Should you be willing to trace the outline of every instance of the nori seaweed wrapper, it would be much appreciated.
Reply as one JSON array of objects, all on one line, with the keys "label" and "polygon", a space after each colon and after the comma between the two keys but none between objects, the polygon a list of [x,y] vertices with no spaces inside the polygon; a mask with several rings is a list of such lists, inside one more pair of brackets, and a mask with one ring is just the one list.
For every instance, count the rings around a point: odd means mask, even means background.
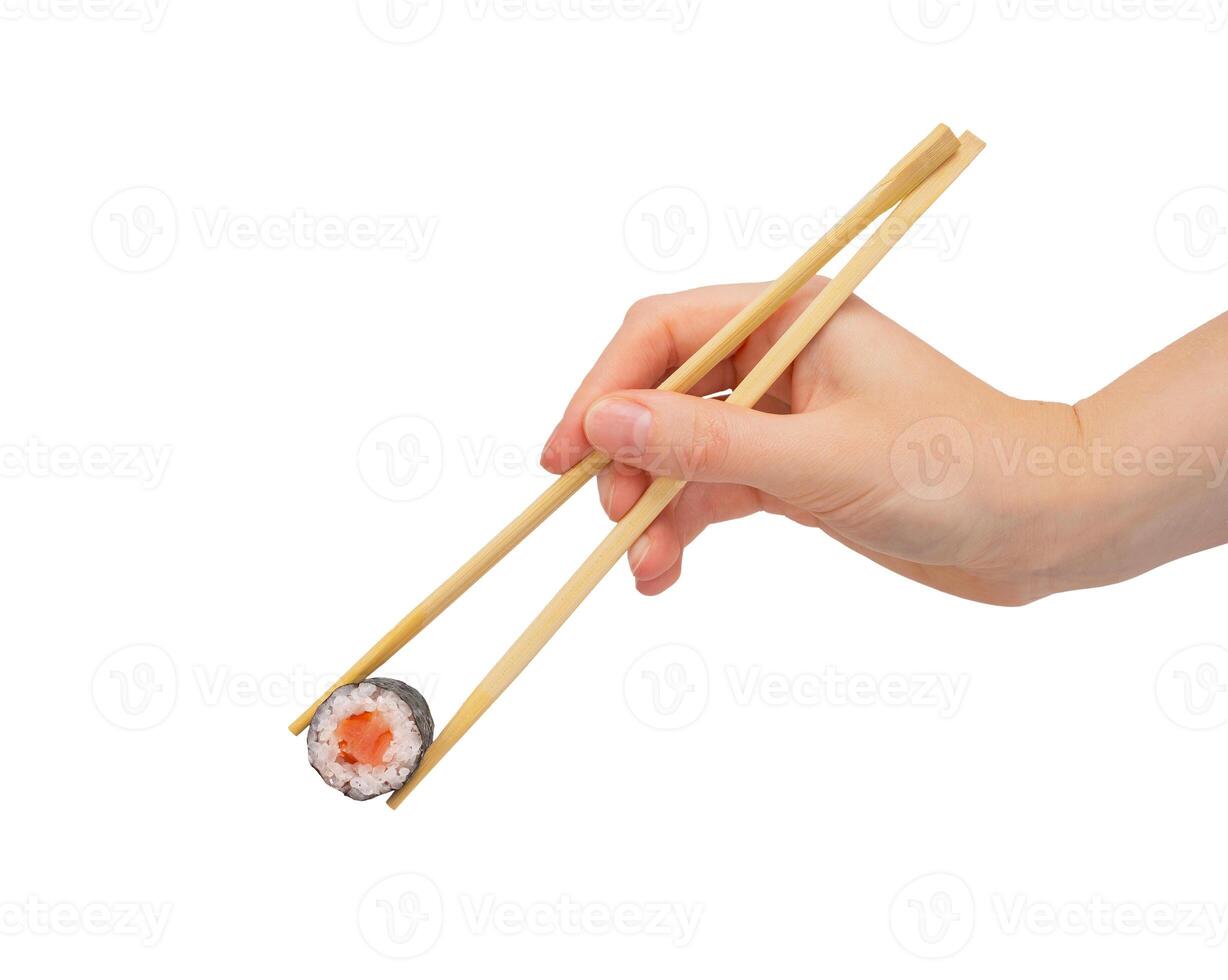
[{"label": "nori seaweed wrapper", "polygon": [[[316,728],[316,717],[339,695],[358,687],[361,683],[367,683],[394,695],[409,709],[421,738],[422,744],[417,756],[405,765],[410,771],[405,781],[412,777],[434,737],[434,723],[427,700],[419,691],[403,681],[390,678],[371,677],[359,682],[338,687],[321,705],[309,726],[309,732]],[[388,790],[371,796],[357,795],[351,790],[345,792],[352,799],[361,800],[373,799],[400,788],[398,784]],[[318,775],[327,783],[327,777],[317,769]]]}]

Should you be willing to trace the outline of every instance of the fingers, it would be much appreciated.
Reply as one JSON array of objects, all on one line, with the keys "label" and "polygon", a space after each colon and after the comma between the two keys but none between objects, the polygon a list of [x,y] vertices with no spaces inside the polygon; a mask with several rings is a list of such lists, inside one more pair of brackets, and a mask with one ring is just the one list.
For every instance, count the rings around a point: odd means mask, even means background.
[{"label": "fingers", "polygon": [[682,557],[683,543],[679,536],[677,522],[663,514],[628,551],[628,562],[632,573],[638,583],[650,582],[660,577],[680,563]]},{"label": "fingers", "polygon": [[682,566],[680,557],[678,562],[662,575],[650,580],[643,580],[637,579],[636,586],[638,591],[645,596],[655,596],[662,593],[674,585],[680,579]]},{"label": "fingers", "polygon": [[[591,448],[583,432],[583,415],[592,403],[602,396],[617,390],[655,388],[763,291],[762,283],[706,287],[638,301],[629,311],[622,326],[580,386],[542,453],[542,466],[559,474],[579,461]],[[828,281],[818,276],[785,303],[741,346],[734,356],[719,365],[691,389],[691,393],[703,396],[732,388],[816,296]],[[770,393],[778,403],[787,404],[789,388],[787,377],[779,380]]]},{"label": "fingers", "polygon": [[[650,526],[628,551],[628,562],[640,590],[648,595],[659,594],[677,579],[684,549],[709,525],[748,516],[763,509],[762,497],[750,488],[715,484],[692,484]],[[611,466],[599,476],[599,489],[603,506],[612,520],[621,520],[647,487],[650,478],[642,472]]]},{"label": "fingers", "polygon": [[640,540],[630,556],[630,562],[638,590],[645,595],[658,595],[671,586],[680,578],[684,550],[710,525],[746,517],[763,509],[761,496],[750,488],[709,484],[694,484],[687,487],[671,508],[659,517]]},{"label": "fingers", "polygon": [[[562,472],[579,461],[590,449],[581,425],[585,411],[595,400],[608,392],[628,388],[653,388],[700,347],[763,289],[759,284],[708,287],[641,300],[628,311],[624,323],[577,390],[542,454],[542,465],[552,472]],[[709,394],[730,387],[734,379],[733,368],[727,361],[707,376],[697,389]]]},{"label": "fingers", "polygon": [[[657,579],[681,561],[682,543],[673,514],[680,500],[675,500],[632,545],[627,554],[627,560],[638,585]],[[641,471],[620,467],[615,464],[604,469],[597,477],[598,490],[602,506],[611,520],[619,521],[628,513],[648,487],[651,477]]]},{"label": "fingers", "polygon": [[816,415],[782,416],[730,405],[723,401],[657,391],[624,391],[597,401],[586,414],[583,420],[585,440],[618,462],[657,475],[707,483],[729,483],[745,485],[788,500],[807,482],[807,461],[815,459]]},{"label": "fingers", "polygon": [[612,463],[599,473],[597,479],[598,490],[602,506],[610,520],[619,521],[627,514],[647,489],[652,478],[642,471]]}]

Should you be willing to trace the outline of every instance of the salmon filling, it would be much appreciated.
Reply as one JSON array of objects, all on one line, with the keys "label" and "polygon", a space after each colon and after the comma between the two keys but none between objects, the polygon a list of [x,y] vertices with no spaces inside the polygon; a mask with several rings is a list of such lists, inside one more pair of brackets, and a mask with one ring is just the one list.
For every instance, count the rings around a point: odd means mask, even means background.
[{"label": "salmon filling", "polygon": [[378,711],[368,711],[345,718],[337,724],[338,757],[346,763],[378,766],[383,762],[384,756],[393,739],[392,730]]},{"label": "salmon filling", "polygon": [[314,714],[308,731],[307,748],[310,763],[328,785],[355,800],[368,800],[400,788],[412,775],[433,737],[434,727],[428,706],[420,692],[401,681],[384,678],[372,678],[356,684],[344,685],[332,693]]}]

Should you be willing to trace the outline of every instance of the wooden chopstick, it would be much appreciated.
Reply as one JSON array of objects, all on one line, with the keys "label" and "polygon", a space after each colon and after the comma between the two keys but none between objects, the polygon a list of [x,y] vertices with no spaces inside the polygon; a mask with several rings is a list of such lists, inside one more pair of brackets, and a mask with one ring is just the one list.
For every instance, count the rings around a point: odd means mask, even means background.
[{"label": "wooden chopstick", "polygon": [[[397,808],[533,659],[589,593],[685,485],[685,481],[671,478],[657,478],[629,513],[622,519],[484,678],[429,747],[408,782],[389,797],[388,806]],[[965,133],[955,154],[902,201],[865,244],[740,383],[728,399],[731,404],[753,407],[843,304],[874,267],[986,146],[972,133]]]},{"label": "wooden chopstick", "polygon": [[[949,128],[940,124],[899,162],[873,189],[775,282],[709,340],[660,386],[661,390],[686,392],[731,354],[782,305],[876,219],[899,202],[956,152],[959,142]],[[594,451],[555,481],[543,494],[400,621],[288,727],[295,736],[305,731],[316,710],[338,687],[363,680],[380,667],[500,561],[606,465],[610,459]]]}]

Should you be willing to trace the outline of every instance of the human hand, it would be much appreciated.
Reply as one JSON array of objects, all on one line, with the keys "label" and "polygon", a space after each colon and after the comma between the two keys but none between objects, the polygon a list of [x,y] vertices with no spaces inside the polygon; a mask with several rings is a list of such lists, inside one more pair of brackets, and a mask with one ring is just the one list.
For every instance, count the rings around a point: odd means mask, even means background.
[{"label": "human hand", "polygon": [[1052,503],[1052,486],[975,463],[1013,444],[1061,446],[1077,436],[1078,418],[1070,405],[1014,400],[982,382],[857,298],[850,299],[753,411],[701,396],[732,389],[827,283],[820,278],[799,293],[688,395],[650,390],[763,289],[757,285],[715,286],[639,301],[575,394],[542,457],[547,470],[562,472],[594,447],[615,460],[597,477],[601,504],[614,521],[625,515],[656,475],[685,478],[690,484],[629,551],[629,560],[641,593],[657,595],[679,580],[683,550],[709,525],[767,511],[816,528],[891,570],[944,591],[986,602],[1019,605],[1061,587],[1052,568],[1063,521]]}]

